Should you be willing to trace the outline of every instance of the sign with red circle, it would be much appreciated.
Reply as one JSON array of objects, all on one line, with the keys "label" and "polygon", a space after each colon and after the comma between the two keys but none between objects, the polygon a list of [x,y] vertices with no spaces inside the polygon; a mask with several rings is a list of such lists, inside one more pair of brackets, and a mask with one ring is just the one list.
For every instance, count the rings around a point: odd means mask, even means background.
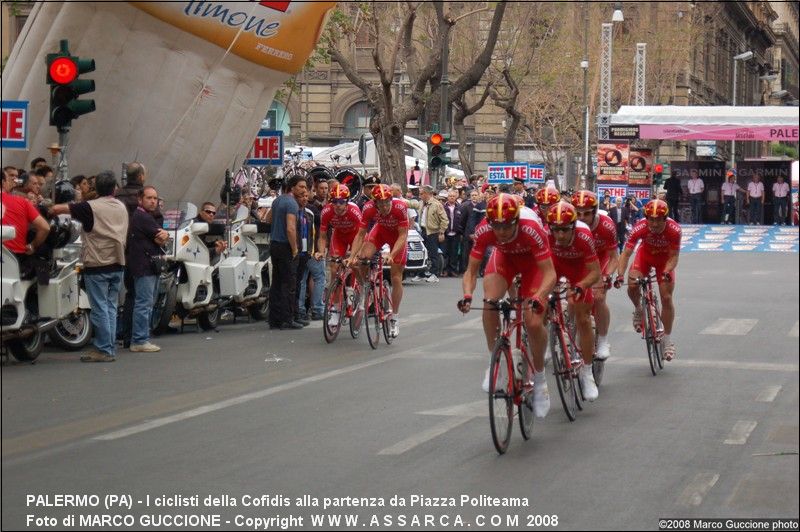
[{"label": "sign with red circle", "polygon": [[76,63],[72,60],[66,57],[59,57],[52,62],[49,69],[49,75],[53,81],[59,84],[68,84],[74,81],[78,74],[78,69]]}]

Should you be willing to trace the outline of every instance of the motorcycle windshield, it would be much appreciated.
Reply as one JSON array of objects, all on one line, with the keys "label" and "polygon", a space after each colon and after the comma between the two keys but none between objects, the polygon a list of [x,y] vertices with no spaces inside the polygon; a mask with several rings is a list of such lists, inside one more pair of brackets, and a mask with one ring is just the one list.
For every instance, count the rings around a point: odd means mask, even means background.
[{"label": "motorcycle windshield", "polygon": [[166,230],[174,230],[182,228],[192,223],[198,214],[198,209],[193,203],[187,202],[180,202],[169,208],[165,209],[163,212],[164,217],[162,227]]}]

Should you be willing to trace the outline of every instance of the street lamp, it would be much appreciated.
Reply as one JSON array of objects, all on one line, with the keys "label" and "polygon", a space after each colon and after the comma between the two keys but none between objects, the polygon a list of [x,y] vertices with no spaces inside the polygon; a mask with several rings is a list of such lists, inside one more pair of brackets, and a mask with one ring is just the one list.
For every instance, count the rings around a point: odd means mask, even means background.
[{"label": "street lamp", "polygon": [[622,10],[622,2],[615,2],[614,11],[612,17],[612,22],[623,22],[624,18]]},{"label": "street lamp", "polygon": [[[732,95],[732,106],[736,106],[738,71],[738,61],[746,61],[752,58],[754,54],[752,51],[747,51],[734,56],[733,57],[733,72]],[[733,169],[735,165],[735,139],[731,139],[731,153],[730,168]]]}]

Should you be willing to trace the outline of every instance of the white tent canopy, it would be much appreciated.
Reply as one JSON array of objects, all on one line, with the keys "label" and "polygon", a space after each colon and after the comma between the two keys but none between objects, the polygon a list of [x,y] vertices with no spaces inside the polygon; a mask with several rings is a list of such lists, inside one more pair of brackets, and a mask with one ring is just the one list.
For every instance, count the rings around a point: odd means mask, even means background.
[{"label": "white tent canopy", "polygon": [[617,113],[613,114],[610,121],[611,125],[689,125],[773,127],[798,126],[798,111],[797,107],[767,106],[750,107],[744,106],[622,106]]}]

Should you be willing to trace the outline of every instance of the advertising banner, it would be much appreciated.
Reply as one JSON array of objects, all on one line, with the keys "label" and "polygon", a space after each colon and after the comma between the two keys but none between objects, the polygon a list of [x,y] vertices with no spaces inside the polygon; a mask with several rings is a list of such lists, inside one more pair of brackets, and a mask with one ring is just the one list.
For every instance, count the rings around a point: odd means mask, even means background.
[{"label": "advertising banner", "polygon": [[274,70],[293,74],[299,72],[313,50],[322,29],[326,15],[337,3],[332,1],[307,2],[293,1],[264,1],[258,2],[236,1],[190,1],[175,2],[130,2],[136,7],[165,22],[215,44],[245,59]]},{"label": "advertising banner", "polygon": [[627,190],[627,195],[632,196],[639,200],[643,203],[646,203],[651,197],[652,192],[650,187],[637,187],[629,186]]},{"label": "advertising banner", "polygon": [[526,182],[526,186],[533,184],[543,184],[546,178],[545,169],[545,164],[537,164],[529,163],[528,168],[528,178]]},{"label": "advertising banner", "polygon": [[629,158],[628,181],[629,186],[649,187],[652,186],[653,153],[651,149],[637,149],[631,148],[629,151]]},{"label": "advertising banner", "polygon": [[623,185],[627,185],[628,155],[629,147],[628,143],[598,143],[598,155],[597,153],[598,166],[597,183],[618,183]]},{"label": "advertising banner", "polygon": [[28,101],[8,101],[2,100],[0,103],[0,109],[2,112],[2,138],[0,145],[3,149],[11,149],[28,150]]},{"label": "advertising banner", "polygon": [[244,164],[250,166],[281,166],[283,163],[283,131],[262,129],[258,134]]},{"label": "advertising banner", "polygon": [[529,167],[528,163],[504,162],[506,163],[489,163],[487,167],[488,181],[489,184],[511,184],[515,178],[518,179],[523,178],[527,183],[528,179],[528,171]]},{"label": "advertising banner", "polygon": [[728,141],[732,140],[743,141],[759,140],[764,141],[779,141],[798,142],[800,138],[800,130],[796,127],[772,127],[768,126],[758,127],[740,127],[709,125],[639,125],[640,139],[686,140],[719,140]]},{"label": "advertising banner", "polygon": [[607,193],[611,197],[612,201],[616,198],[619,197],[623,198],[627,196],[628,192],[627,191],[628,187],[624,184],[618,185],[599,184],[597,188],[597,193],[599,198],[601,198]]}]

